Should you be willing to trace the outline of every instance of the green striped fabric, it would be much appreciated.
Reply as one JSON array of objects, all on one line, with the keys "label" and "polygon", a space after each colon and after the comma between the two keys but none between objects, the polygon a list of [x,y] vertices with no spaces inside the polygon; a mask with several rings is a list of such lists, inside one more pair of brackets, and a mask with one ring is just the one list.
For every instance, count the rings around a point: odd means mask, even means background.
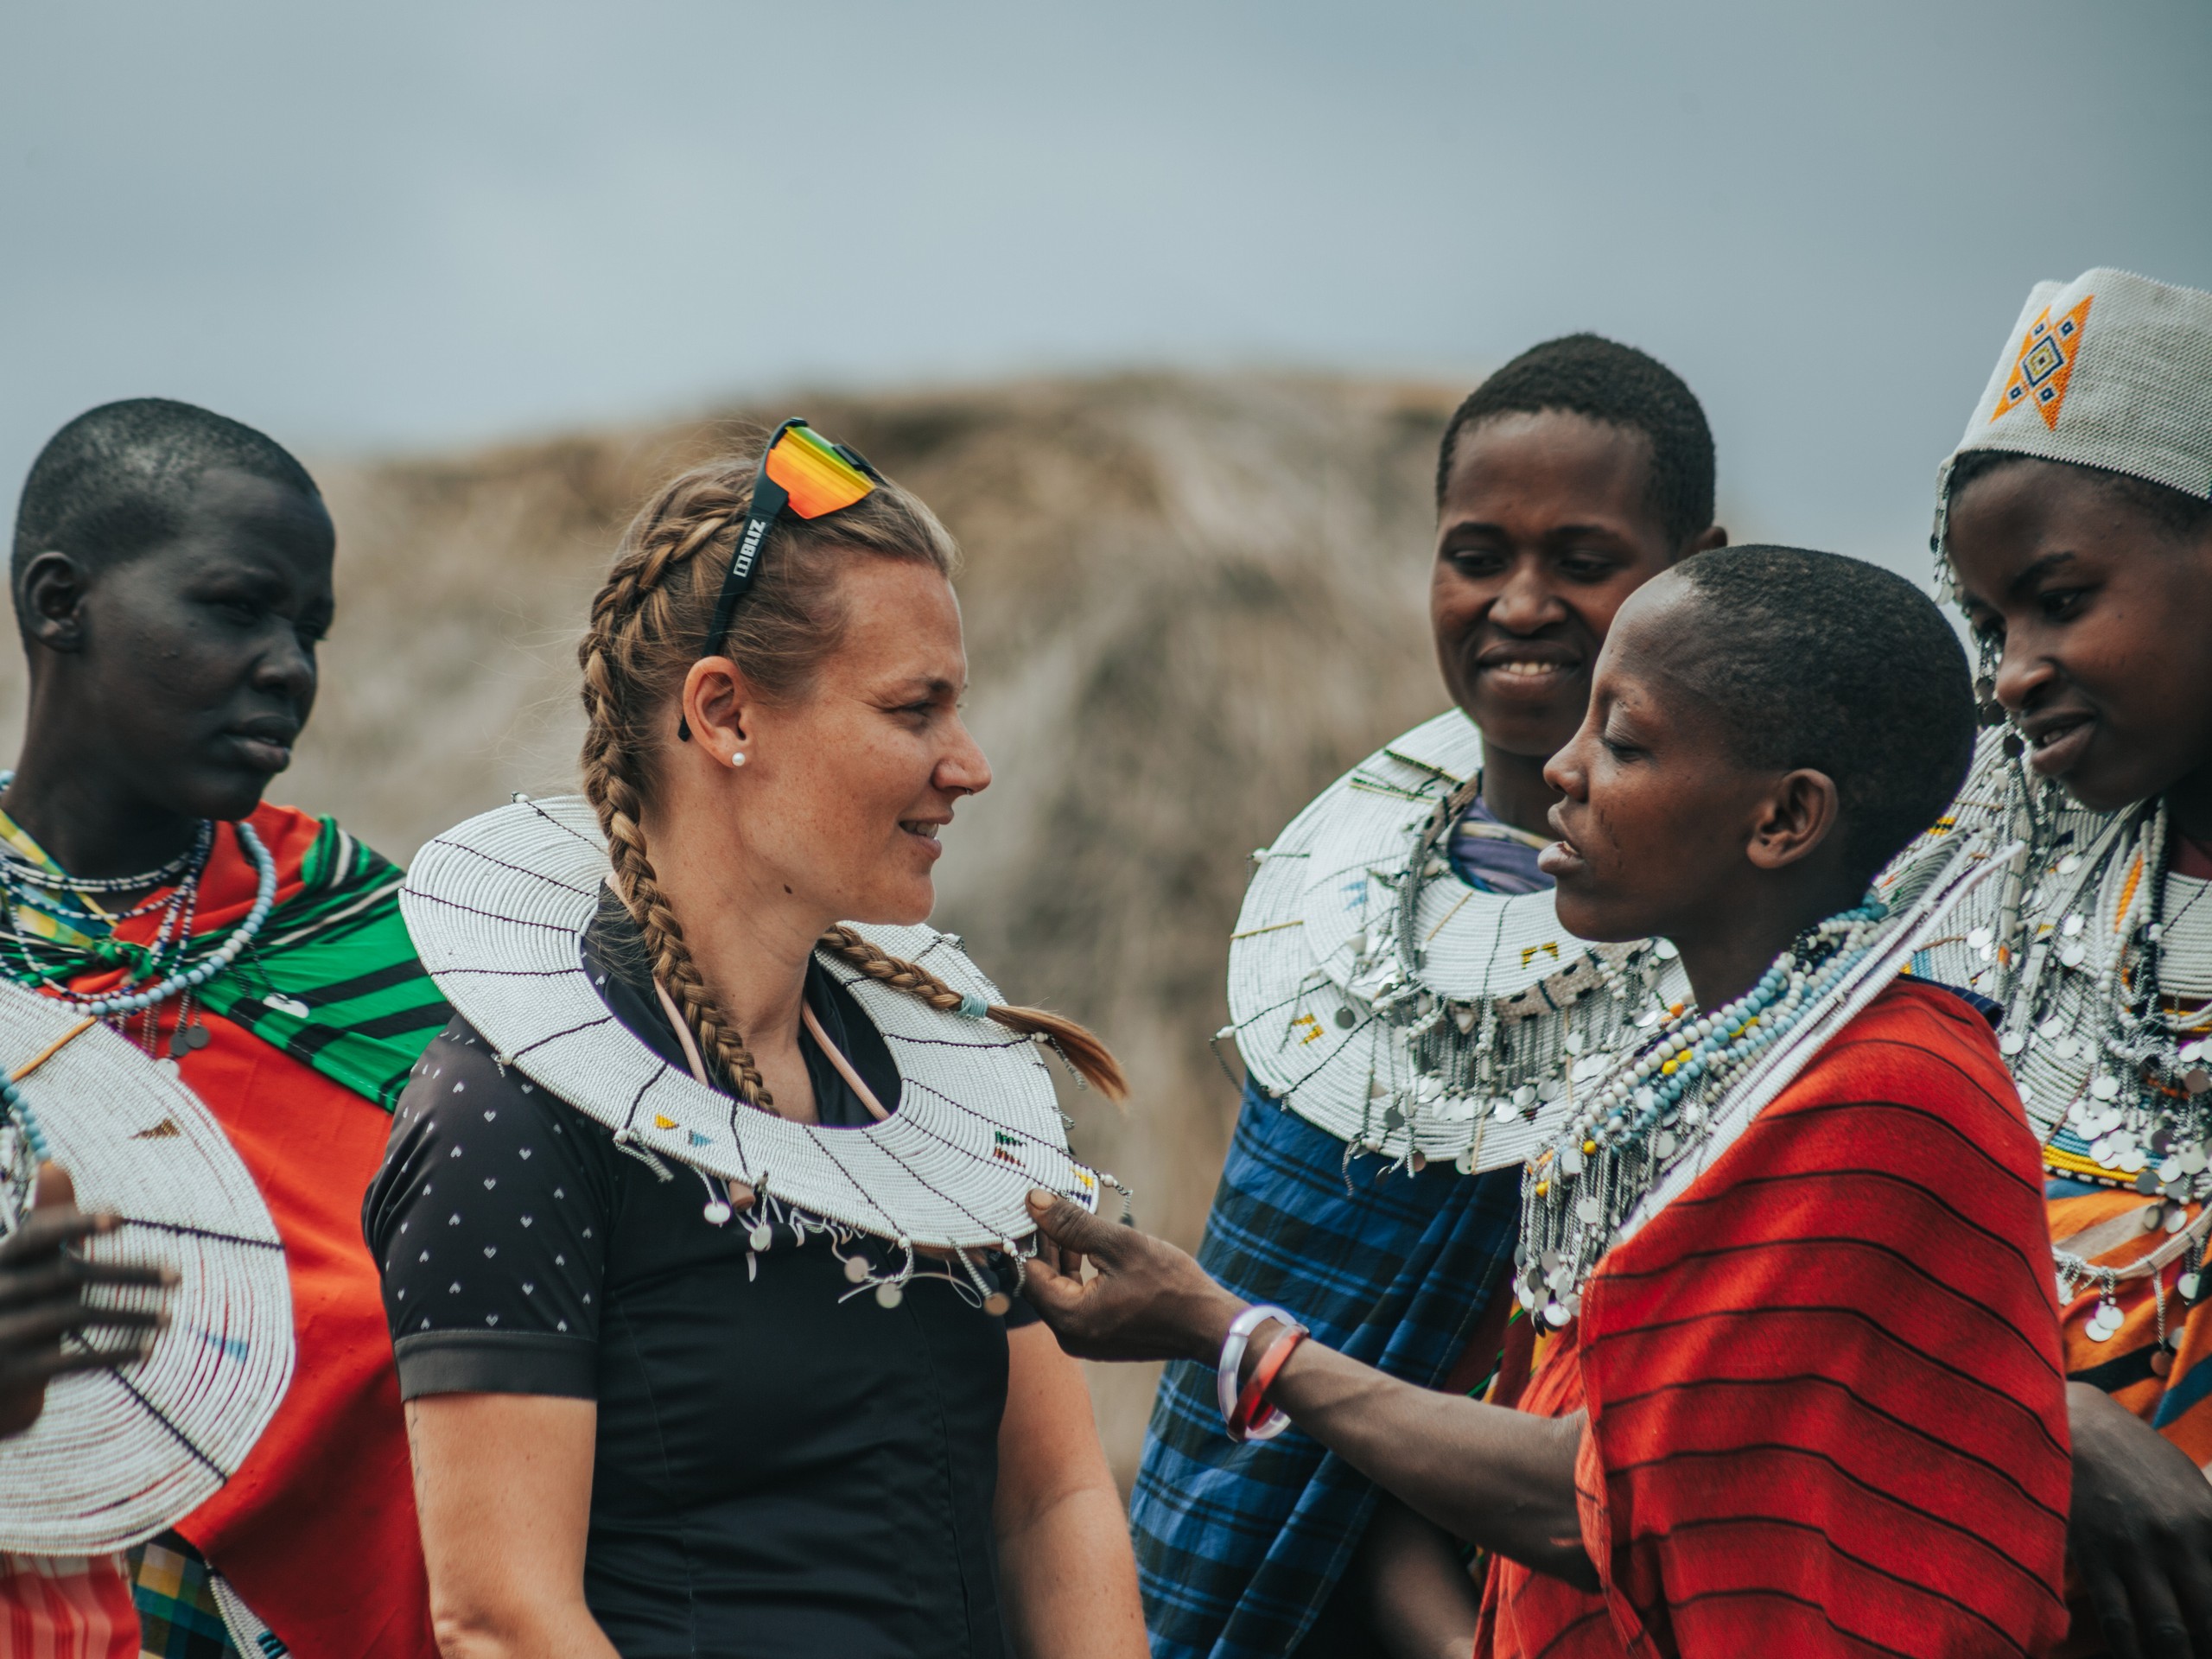
[{"label": "green striped fabric", "polygon": [[451,1019],[451,1012],[416,956],[397,902],[404,872],[326,818],[303,862],[302,890],[272,911],[257,940],[230,972],[216,976],[200,993],[207,1006],[315,1070],[391,1110],[422,1052]]}]

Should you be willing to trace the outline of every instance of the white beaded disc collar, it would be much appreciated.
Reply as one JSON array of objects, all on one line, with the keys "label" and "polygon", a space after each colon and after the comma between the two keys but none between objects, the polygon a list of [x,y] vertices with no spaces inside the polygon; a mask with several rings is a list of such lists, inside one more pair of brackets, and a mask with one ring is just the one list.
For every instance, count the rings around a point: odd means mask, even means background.
[{"label": "white beaded disc collar", "polygon": [[[1668,945],[1586,944],[1560,927],[1552,891],[1505,895],[1474,890],[1452,871],[1440,838],[1420,871],[1411,869],[1425,829],[1442,801],[1480,769],[1480,734],[1456,709],[1417,726],[1335,780],[1260,854],[1230,945],[1228,995],[1232,1032],[1250,1075],[1272,1097],[1352,1148],[1399,1159],[1453,1159],[1464,1171],[1515,1166],[1546,1141],[1578,1072],[1586,1075],[1688,991]],[[1408,976],[1397,935],[1403,881],[1421,884],[1412,914],[1419,972]]]},{"label": "white beaded disc collar", "polygon": [[[518,801],[463,823],[426,845],[411,865],[400,900],[412,940],[441,991],[500,1058],[632,1145],[757,1190],[826,1220],[902,1244],[944,1249],[1013,1249],[1033,1231],[1025,1195],[1040,1185],[1096,1210],[1099,1177],[1071,1159],[1050,1074],[1035,1044],[986,1020],[944,1011],[862,976],[835,957],[817,953],[884,1037],[901,1078],[900,1105],[887,1120],[860,1128],[803,1125],[747,1106],[671,1065],[615,1019],[589,979],[580,952],[611,869],[594,812],[581,796]],[[947,936],[926,927],[866,926],[861,931],[890,954],[924,965],[954,990],[993,1004],[1000,994]]]},{"label": "white beaded disc collar", "polygon": [[[240,1465],[284,1397],[295,1363],[291,1300],[283,1244],[251,1175],[211,1113],[174,1070],[70,1005],[0,982],[0,1070],[26,1073],[18,1086],[53,1158],[71,1175],[79,1208],[117,1211],[127,1224],[79,1247],[89,1260],[170,1266],[181,1276],[166,1304],[172,1318],[144,1360],[120,1368],[60,1377],[48,1386],[43,1414],[29,1431],[0,1443],[0,1551],[41,1555],[90,1555],[119,1550],[165,1530],[207,1501]],[[28,1200],[30,1138],[11,1124],[0,1132],[0,1236],[16,1227]],[[95,1291],[103,1306],[142,1305],[148,1291]]]}]

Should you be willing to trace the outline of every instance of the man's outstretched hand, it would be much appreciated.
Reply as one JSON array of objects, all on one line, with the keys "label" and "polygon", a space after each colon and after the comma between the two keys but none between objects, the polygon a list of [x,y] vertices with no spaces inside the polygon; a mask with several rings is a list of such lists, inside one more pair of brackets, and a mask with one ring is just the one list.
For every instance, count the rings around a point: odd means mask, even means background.
[{"label": "man's outstretched hand", "polygon": [[[1039,1254],[1027,1268],[1027,1295],[1068,1353],[1087,1359],[1123,1361],[1191,1357],[1211,1365],[1217,1358],[1230,1325],[1245,1305],[1217,1284],[1184,1251],[1128,1226],[1105,1223],[1072,1202],[1039,1189],[1029,1193],[1028,1208],[1039,1230]],[[1084,1277],[1086,1261],[1094,1271]]]},{"label": "man's outstretched hand", "polygon": [[165,1288],[177,1282],[170,1268],[85,1261],[68,1248],[120,1224],[113,1215],[84,1213],[76,1208],[70,1179],[58,1166],[46,1163],[39,1170],[35,1205],[0,1249],[0,1437],[29,1429],[42,1410],[48,1382],[59,1376],[131,1363],[144,1357],[168,1315],[158,1308],[97,1306],[86,1300],[86,1290],[98,1287]]}]

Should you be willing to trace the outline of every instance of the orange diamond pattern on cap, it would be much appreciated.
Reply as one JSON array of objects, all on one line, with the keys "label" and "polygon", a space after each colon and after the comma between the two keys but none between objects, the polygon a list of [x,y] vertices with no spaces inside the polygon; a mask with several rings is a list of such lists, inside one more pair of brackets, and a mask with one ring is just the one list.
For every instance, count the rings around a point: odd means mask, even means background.
[{"label": "orange diamond pattern on cap", "polygon": [[2020,406],[2034,407],[2049,429],[2056,430],[2069,381],[2086,335],[2086,326],[2094,294],[2086,295],[2054,325],[2047,306],[2023,336],[2012,372],[1989,417],[1993,423]]}]

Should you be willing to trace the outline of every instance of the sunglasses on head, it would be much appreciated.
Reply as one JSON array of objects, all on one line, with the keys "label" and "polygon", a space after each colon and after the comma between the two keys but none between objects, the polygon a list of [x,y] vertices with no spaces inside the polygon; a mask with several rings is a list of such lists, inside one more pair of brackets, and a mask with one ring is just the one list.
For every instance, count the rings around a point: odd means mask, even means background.
[{"label": "sunglasses on head", "polygon": [[786,511],[807,521],[852,506],[873,492],[882,481],[880,474],[856,451],[821,436],[802,418],[794,417],[779,426],[765,448],[753,486],[751,506],[721,590],[702,656],[715,656],[724,642],[735,607],[757,580],[760,550],[779,516]]}]

